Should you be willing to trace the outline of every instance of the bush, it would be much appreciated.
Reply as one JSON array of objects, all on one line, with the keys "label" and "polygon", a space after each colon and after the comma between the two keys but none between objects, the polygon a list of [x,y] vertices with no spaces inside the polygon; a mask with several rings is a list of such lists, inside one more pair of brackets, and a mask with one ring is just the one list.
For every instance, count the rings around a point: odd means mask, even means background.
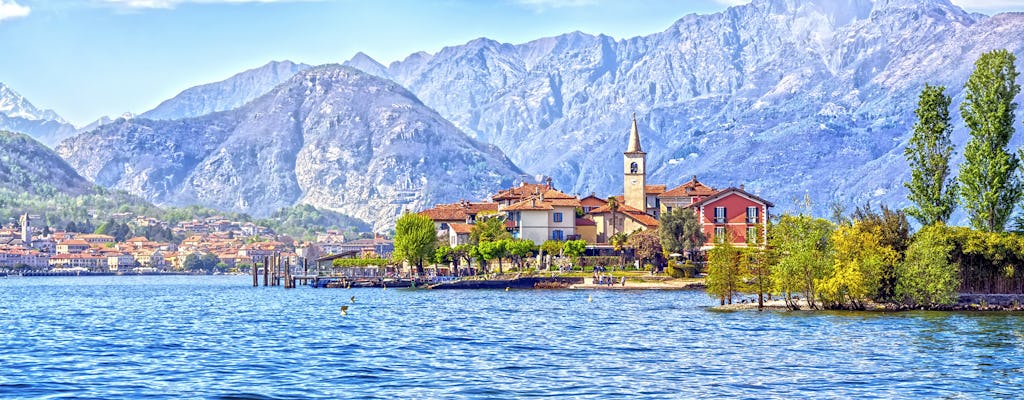
[{"label": "bush", "polygon": [[951,260],[951,254],[954,249],[953,243],[945,233],[943,226],[930,226],[924,228],[914,236],[913,240],[908,248],[903,262],[897,272],[896,296],[907,304],[918,305],[951,304],[956,302],[959,283],[958,268]]}]

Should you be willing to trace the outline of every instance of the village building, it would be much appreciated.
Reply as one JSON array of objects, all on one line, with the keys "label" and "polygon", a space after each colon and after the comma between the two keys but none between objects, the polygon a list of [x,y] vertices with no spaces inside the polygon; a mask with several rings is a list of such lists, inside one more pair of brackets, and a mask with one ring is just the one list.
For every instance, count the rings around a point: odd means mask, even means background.
[{"label": "village building", "polygon": [[596,224],[596,242],[607,243],[613,235],[620,232],[628,234],[638,230],[653,230],[658,228],[660,217],[682,207],[695,213],[708,239],[701,249],[708,250],[716,244],[726,240],[738,247],[763,246],[767,240],[766,222],[769,216],[769,209],[774,206],[771,202],[744,190],[743,186],[717,190],[698,181],[696,176],[680,186],[670,189],[665,185],[648,184],[646,176],[646,153],[642,150],[639,130],[634,116],[626,150],[623,154],[624,195],[614,197],[615,201],[598,206],[600,199],[592,195],[586,199],[588,204],[597,206],[589,210],[588,215]]},{"label": "village building", "polygon": [[87,241],[79,239],[71,239],[69,240],[65,240],[57,243],[56,248],[56,254],[76,254],[81,253],[89,249],[91,245]]}]

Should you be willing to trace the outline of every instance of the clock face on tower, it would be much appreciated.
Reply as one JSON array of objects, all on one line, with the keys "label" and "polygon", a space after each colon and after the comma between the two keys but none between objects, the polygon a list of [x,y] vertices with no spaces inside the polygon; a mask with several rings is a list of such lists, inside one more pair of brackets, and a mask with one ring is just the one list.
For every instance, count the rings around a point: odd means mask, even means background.
[{"label": "clock face on tower", "polygon": [[633,185],[637,184],[637,180],[636,179],[632,179],[631,182],[631,184],[635,184]]}]

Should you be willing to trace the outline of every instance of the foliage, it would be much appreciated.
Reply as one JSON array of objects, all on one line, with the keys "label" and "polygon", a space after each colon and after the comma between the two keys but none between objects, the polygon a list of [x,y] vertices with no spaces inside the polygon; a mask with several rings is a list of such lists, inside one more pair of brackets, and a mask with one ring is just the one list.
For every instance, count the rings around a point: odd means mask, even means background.
[{"label": "foliage", "polygon": [[702,246],[708,240],[701,225],[698,221],[695,214],[692,210],[678,207],[669,212],[662,215],[658,232],[658,236],[665,251],[671,253],[688,254]]},{"label": "foliage", "polygon": [[877,293],[872,294],[871,298],[877,301],[892,300],[895,290],[896,271],[910,242],[910,227],[904,211],[890,209],[883,204],[878,212],[869,205],[862,207],[857,207],[851,218],[863,229],[873,232],[877,237],[879,245],[894,252],[895,256],[887,259],[878,272],[880,281]]},{"label": "foliage", "polygon": [[432,258],[432,262],[436,264],[446,264],[453,261],[452,256],[453,250],[448,244],[443,244],[436,247]]},{"label": "foliage", "polygon": [[773,252],[771,256],[774,261],[771,268],[771,276],[776,292],[783,295],[789,307],[795,308],[797,305],[793,298],[794,293],[803,293],[810,307],[816,308],[815,299],[819,293],[816,283],[825,277],[832,261],[832,247],[831,238],[834,227],[829,221],[808,216],[784,214],[772,228],[769,237],[769,246]]},{"label": "foliage", "polygon": [[500,240],[498,241],[487,241],[479,243],[476,247],[478,248],[479,255],[485,263],[489,262],[493,260],[498,260],[499,264],[499,273],[504,273],[503,268],[501,263],[501,259],[507,256],[508,252],[507,247],[508,242],[505,240]]},{"label": "foliage", "polygon": [[1016,271],[1024,266],[1024,235],[1011,233],[984,232],[961,227],[950,227],[942,230],[954,247],[949,258],[959,269],[960,292],[973,293],[1024,293],[1024,273]]},{"label": "foliage", "polygon": [[655,233],[645,231],[632,234],[629,238],[628,243],[634,250],[634,255],[640,260],[641,266],[647,262],[656,260],[662,253],[662,248],[661,241]]},{"label": "foliage", "polygon": [[586,256],[584,257],[580,257],[580,262],[581,266],[590,267],[611,267],[619,265],[620,258],[616,256]]},{"label": "foliage", "polygon": [[584,253],[586,249],[587,242],[583,240],[571,240],[565,242],[563,246],[563,254],[567,257],[573,259],[577,259],[581,257]]},{"label": "foliage", "polygon": [[741,290],[742,281],[747,272],[742,269],[742,262],[743,252],[732,245],[730,241],[726,240],[716,244],[708,253],[707,274],[705,281],[707,293],[711,296],[719,298],[721,304],[732,304],[733,296]]},{"label": "foliage", "polygon": [[478,217],[470,233],[470,243],[477,244],[484,242],[489,242],[498,241],[504,239],[510,239],[511,236],[506,229],[505,224],[505,219],[495,214],[494,216]]},{"label": "foliage", "polygon": [[366,267],[375,266],[380,267],[388,265],[389,260],[382,258],[340,258],[332,260],[332,266],[340,268],[353,267]]},{"label": "foliage", "polygon": [[909,190],[908,200],[915,204],[907,209],[907,213],[914,217],[923,225],[947,222],[956,205],[956,183],[952,178],[949,164],[954,148],[950,139],[952,128],[949,112],[951,98],[944,93],[946,87],[926,85],[919,97],[918,107],[915,112],[918,119],[904,154],[911,168],[911,181],[904,184]]},{"label": "foliage", "polygon": [[184,269],[190,271],[198,271],[202,270],[211,271],[215,269],[220,261],[216,255],[208,253],[200,255],[196,253],[188,254],[183,264]]},{"label": "foliage", "polygon": [[863,308],[864,300],[877,297],[883,276],[881,272],[886,265],[891,265],[897,257],[896,251],[879,243],[879,226],[869,226],[856,220],[853,224],[842,224],[832,234],[834,257],[832,267],[819,284],[821,300],[828,306],[848,306],[859,309]]},{"label": "foliage", "polygon": [[552,256],[561,255],[565,242],[554,240],[547,240],[541,244],[540,249],[544,253]]},{"label": "foliage", "polygon": [[907,250],[905,258],[898,272],[896,291],[897,298],[908,304],[919,305],[951,304],[956,302],[959,285],[958,267],[951,260],[951,254],[955,248],[946,229],[943,225],[939,224],[935,226],[927,226],[914,235],[912,243]]},{"label": "foliage", "polygon": [[257,220],[256,224],[270,228],[277,233],[308,240],[314,239],[317,233],[330,229],[345,231],[347,237],[356,237],[359,231],[370,231],[370,225],[355,218],[331,210],[319,209],[307,203],[294,206],[281,208],[265,219]]},{"label": "foliage", "polygon": [[433,221],[429,218],[415,213],[406,213],[400,217],[396,224],[396,233],[394,241],[395,249],[393,255],[395,259],[406,261],[416,266],[418,275],[423,275],[423,264],[432,257],[437,244],[436,233]]},{"label": "foliage", "polygon": [[1014,208],[1024,192],[1018,168],[1020,159],[1006,148],[1014,133],[1014,112],[1018,105],[1012,101],[1021,89],[1015,82],[1018,74],[1015,68],[1015,55],[1004,49],[985,53],[975,62],[975,69],[965,85],[965,98],[961,106],[961,112],[972,137],[964,149],[965,162],[961,165],[959,177],[961,201],[968,214],[972,228],[988,232],[1003,232]]},{"label": "foliage", "polygon": [[524,260],[525,259],[531,256],[537,251],[537,247],[531,240],[525,239],[505,239],[505,246],[507,253],[512,259],[517,269],[522,269]]}]

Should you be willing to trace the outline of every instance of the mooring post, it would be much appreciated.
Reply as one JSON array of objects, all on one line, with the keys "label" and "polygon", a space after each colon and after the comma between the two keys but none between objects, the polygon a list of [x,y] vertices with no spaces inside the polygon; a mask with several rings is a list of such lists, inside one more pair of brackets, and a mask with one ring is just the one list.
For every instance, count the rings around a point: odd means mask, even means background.
[{"label": "mooring post", "polygon": [[286,289],[290,289],[293,285],[291,281],[290,263],[290,259],[289,258],[285,258],[284,267],[285,271],[284,269],[285,282],[284,284]]},{"label": "mooring post", "polygon": [[253,285],[254,287],[258,287],[258,267],[257,263],[253,263],[251,274],[252,272]]},{"label": "mooring post", "polygon": [[263,261],[264,261],[263,273],[263,286],[265,287],[269,286],[269,257],[265,257]]}]

